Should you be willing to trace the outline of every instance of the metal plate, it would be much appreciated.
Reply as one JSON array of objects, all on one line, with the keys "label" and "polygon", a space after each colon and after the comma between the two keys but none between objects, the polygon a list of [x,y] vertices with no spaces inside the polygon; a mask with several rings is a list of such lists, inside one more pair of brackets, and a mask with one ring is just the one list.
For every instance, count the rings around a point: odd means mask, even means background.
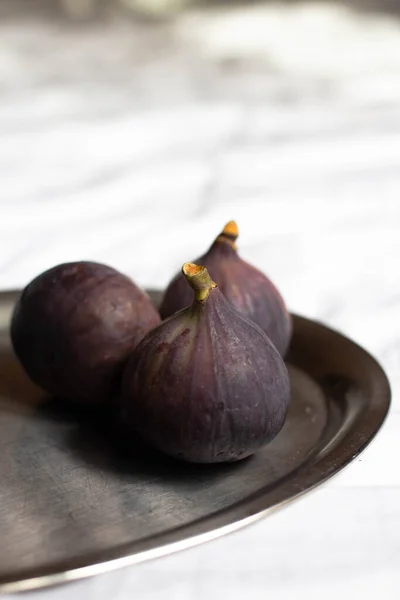
[{"label": "metal plate", "polygon": [[266,515],[274,508],[312,488],[343,468],[370,442],[382,424],[389,408],[390,390],[385,374],[373,358],[353,342],[320,324],[295,316],[293,341],[288,359],[292,389],[291,407],[285,427],[272,443],[253,457],[234,464],[214,466],[185,465],[146,451],[140,446],[128,456],[119,442],[118,428],[111,426],[110,415],[90,409],[80,410],[59,401],[47,398],[27,380],[11,353],[8,335],[8,322],[16,294],[5,293],[0,298],[0,591],[24,590],[73,580],[183,549],[232,531]]}]

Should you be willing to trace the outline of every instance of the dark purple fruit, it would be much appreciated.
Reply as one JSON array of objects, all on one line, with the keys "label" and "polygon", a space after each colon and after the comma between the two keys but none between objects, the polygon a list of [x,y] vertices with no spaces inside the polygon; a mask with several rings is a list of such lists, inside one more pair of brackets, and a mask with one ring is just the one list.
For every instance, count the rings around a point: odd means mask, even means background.
[{"label": "dark purple fruit", "polygon": [[11,324],[11,338],[15,353],[30,378],[38,385],[51,394],[89,402],[103,402],[109,399],[127,358],[148,331],[160,323],[160,319],[148,296],[127,277],[106,265],[90,262],[76,262],[59,265],[39,275],[24,289],[15,307]]},{"label": "dark purple fruit", "polygon": [[122,387],[122,406],[127,425],[138,433],[144,440],[165,453],[191,462],[208,463],[238,460],[250,455],[274,438],[283,426],[288,408],[290,394],[288,373],[280,355],[265,333],[255,324],[238,313],[219,290],[205,268],[187,262],[183,267],[184,276],[195,291],[191,306],[178,312],[150,332],[135,350],[124,371]]},{"label": "dark purple fruit", "polygon": [[[235,221],[230,221],[205,254],[193,262],[206,266],[213,279],[217,282],[220,290],[231,304],[244,316],[252,320],[264,330],[283,357],[286,353],[290,342],[292,331],[292,321],[281,295],[273,284],[263,273],[240,258],[238,254],[235,242],[238,236],[238,229]],[[178,273],[170,283],[165,293],[160,309],[160,316],[164,319],[179,310],[190,305],[192,299],[190,290],[186,284],[185,279],[182,273]]]}]

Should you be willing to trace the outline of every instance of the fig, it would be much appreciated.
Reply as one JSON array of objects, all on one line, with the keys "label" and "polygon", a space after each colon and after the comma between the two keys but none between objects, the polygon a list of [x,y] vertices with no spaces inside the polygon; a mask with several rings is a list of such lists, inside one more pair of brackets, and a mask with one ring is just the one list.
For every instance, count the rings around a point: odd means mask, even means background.
[{"label": "fig", "polygon": [[121,391],[122,412],[127,430],[135,432],[146,442],[169,455],[191,462],[208,463],[236,461],[252,454],[275,437],[283,426],[289,405],[290,391],[288,374],[281,356],[266,334],[256,324],[242,316],[227,300],[210,277],[206,268],[190,263],[184,263],[182,270],[185,278],[195,292],[191,306],[176,313],[150,332],[135,349],[124,370]]},{"label": "fig", "polygon": [[44,272],[28,284],[22,292],[15,306],[11,322],[11,338],[14,351],[27,374],[38,386],[53,395],[88,402],[102,403],[110,398],[128,357],[148,331],[160,323],[160,318],[148,295],[127,277],[111,267],[99,263],[82,261],[58,265]]},{"label": "fig", "polygon": [[[220,290],[231,304],[244,316],[252,320],[263,329],[283,357],[286,353],[290,342],[292,331],[292,322],[291,317],[287,310],[283,299],[274,284],[260,271],[240,258],[237,251],[236,240],[238,236],[238,227],[234,221],[229,221],[205,254],[194,261],[206,267],[212,277],[218,284]],[[160,316],[164,319],[181,309],[190,305],[191,301],[191,294],[182,273],[178,273],[169,284],[163,298],[160,308]]]}]

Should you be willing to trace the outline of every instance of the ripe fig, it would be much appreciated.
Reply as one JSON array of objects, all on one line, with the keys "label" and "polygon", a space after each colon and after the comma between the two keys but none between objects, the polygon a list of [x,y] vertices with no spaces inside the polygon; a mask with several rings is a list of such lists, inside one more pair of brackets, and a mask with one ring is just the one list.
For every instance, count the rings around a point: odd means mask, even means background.
[{"label": "ripe fig", "polygon": [[59,265],[39,275],[23,290],[15,306],[11,323],[11,339],[15,353],[29,377],[38,385],[51,394],[87,402],[103,402],[109,399],[127,358],[148,331],[160,323],[160,318],[149,297],[127,277],[106,265],[90,262],[73,262]]},{"label": "ripe fig", "polygon": [[[279,292],[272,282],[260,271],[239,257],[235,242],[238,236],[238,227],[234,221],[229,221],[205,254],[194,261],[206,267],[212,277],[218,284],[220,290],[231,304],[244,316],[252,320],[264,330],[283,357],[286,353],[290,342],[292,331],[292,324],[291,317]],[[182,273],[178,273],[169,284],[165,293],[160,309],[162,320],[191,303],[191,295]]]},{"label": "ripe fig", "polygon": [[182,269],[185,278],[195,292],[191,306],[176,313],[150,332],[134,351],[124,371],[122,386],[122,410],[127,426],[137,432],[144,440],[165,453],[190,462],[209,463],[239,460],[251,454],[274,438],[283,426],[288,409],[290,394],[288,374],[284,362],[275,347],[261,328],[241,315],[226,299],[211,279],[205,267],[186,262]]}]

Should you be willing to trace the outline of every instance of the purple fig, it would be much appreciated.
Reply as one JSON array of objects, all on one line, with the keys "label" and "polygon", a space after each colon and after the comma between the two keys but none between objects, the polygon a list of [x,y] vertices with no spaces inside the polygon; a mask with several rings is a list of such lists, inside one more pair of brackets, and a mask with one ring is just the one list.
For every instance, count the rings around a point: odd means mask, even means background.
[{"label": "purple fig", "polygon": [[38,385],[51,394],[87,402],[104,402],[110,398],[128,357],[147,332],[160,323],[160,319],[148,296],[127,277],[110,267],[92,262],[76,262],[59,265],[39,275],[24,289],[15,306],[11,323],[11,338],[15,353],[29,377]]},{"label": "purple fig", "polygon": [[195,291],[191,306],[178,312],[147,334],[133,353],[124,371],[122,386],[122,410],[127,426],[137,432],[144,440],[165,453],[190,462],[209,463],[239,460],[252,454],[275,437],[283,426],[288,409],[290,394],[288,373],[280,355],[265,333],[255,324],[241,315],[224,297],[204,267],[185,262],[182,269],[185,279]]},{"label": "purple fig", "polygon": [[[231,304],[244,316],[252,320],[264,330],[283,357],[286,353],[290,342],[292,331],[292,324],[291,317],[279,292],[272,282],[260,271],[239,257],[235,242],[238,236],[238,227],[234,221],[230,221],[205,254],[193,262],[206,266],[213,279],[217,282],[220,290]],[[191,295],[182,273],[178,273],[169,284],[165,293],[160,309],[160,316],[164,319],[181,309],[190,305],[191,301]]]}]

